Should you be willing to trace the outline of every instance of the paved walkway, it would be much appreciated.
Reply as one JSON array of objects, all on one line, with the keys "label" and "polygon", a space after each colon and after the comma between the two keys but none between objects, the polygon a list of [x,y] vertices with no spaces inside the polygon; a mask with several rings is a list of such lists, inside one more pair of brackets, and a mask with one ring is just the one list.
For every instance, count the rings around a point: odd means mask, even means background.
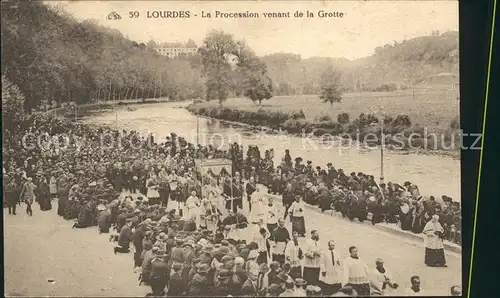
[{"label": "paved walkway", "polygon": [[[53,204],[53,210],[45,212],[40,211],[38,205],[33,205],[34,215],[30,218],[20,207],[16,216],[8,214],[8,210],[4,209],[4,263],[5,296],[132,296],[143,297],[150,291],[150,287],[138,286],[137,276],[133,271],[132,254],[114,255],[108,234],[99,235],[96,228],[78,229],[71,229],[73,221],[67,221],[57,215],[57,204]],[[55,282],[48,282],[49,278]]]},{"label": "paved walkway", "polygon": [[[41,212],[36,204],[34,208],[34,217],[28,217],[21,208],[16,216],[10,215],[4,208],[5,258],[5,294],[10,296],[143,296],[149,292],[149,287],[138,286],[137,277],[132,268],[133,262],[131,254],[114,255],[112,251],[113,246],[108,240],[108,234],[98,235],[96,228],[78,229],[71,229],[72,222],[66,221],[56,214],[57,204],[52,211]],[[421,276],[422,288],[430,295],[449,295],[449,289],[453,284],[461,285],[461,256],[447,251],[448,268],[429,268],[423,264],[424,250],[421,243],[409,240],[397,235],[375,229],[369,225],[348,222],[338,217],[334,217],[311,210],[306,210],[306,228],[309,232],[313,228],[319,229],[321,246],[326,247],[327,240],[336,240],[338,252],[345,258],[348,254],[348,247],[355,244],[359,249],[360,257],[372,266],[377,257],[383,258],[394,280],[400,284],[402,290],[393,294],[397,294],[409,287],[409,280],[412,275]],[[56,280],[52,284],[49,279]]]}]

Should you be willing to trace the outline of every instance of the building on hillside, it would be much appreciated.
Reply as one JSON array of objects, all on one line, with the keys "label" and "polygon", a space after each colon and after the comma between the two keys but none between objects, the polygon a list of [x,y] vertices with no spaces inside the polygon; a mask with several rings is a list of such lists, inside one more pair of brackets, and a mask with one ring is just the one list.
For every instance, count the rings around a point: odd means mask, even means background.
[{"label": "building on hillside", "polygon": [[194,47],[158,47],[157,46],[156,51],[160,54],[167,57],[172,58],[176,57],[182,54],[191,55],[193,55],[197,53],[198,48]]}]

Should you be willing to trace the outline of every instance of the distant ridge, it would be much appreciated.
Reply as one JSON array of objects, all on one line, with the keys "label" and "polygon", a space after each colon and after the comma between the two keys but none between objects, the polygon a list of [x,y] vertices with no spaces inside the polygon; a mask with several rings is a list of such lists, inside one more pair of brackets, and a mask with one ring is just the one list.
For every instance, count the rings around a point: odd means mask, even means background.
[{"label": "distant ridge", "polygon": [[354,91],[359,89],[370,90],[385,84],[394,84],[401,87],[406,88],[412,85],[431,84],[435,83],[444,84],[453,84],[458,83],[459,63],[458,47],[459,43],[457,31],[449,31],[439,35],[423,36],[375,48],[375,53],[370,56],[353,60],[341,58],[314,57],[303,59],[299,55],[286,53],[279,53],[267,55],[263,57],[271,77],[277,86],[281,84],[281,89],[305,89],[309,91],[317,89],[320,76],[326,65],[331,64],[342,73],[342,84],[348,90]]}]

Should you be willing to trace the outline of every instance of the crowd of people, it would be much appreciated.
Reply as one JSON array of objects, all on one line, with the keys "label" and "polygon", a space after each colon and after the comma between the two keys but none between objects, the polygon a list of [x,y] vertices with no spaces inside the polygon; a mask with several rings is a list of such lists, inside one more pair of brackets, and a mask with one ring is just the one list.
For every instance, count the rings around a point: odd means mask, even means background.
[{"label": "crowd of people", "polygon": [[[408,182],[402,186],[390,183],[377,185],[372,176],[361,173],[347,175],[329,163],[326,168],[316,167],[298,157],[294,165],[287,149],[281,164],[274,167],[274,150],[267,150],[263,159],[257,147],[249,147],[245,159],[242,146],[234,144],[226,151],[191,144],[174,134],[157,143],[152,135],[142,136],[134,131],[121,131],[104,127],[97,128],[45,115],[34,115],[4,139],[4,158],[3,165],[5,202],[11,214],[16,214],[16,207],[20,201],[26,203],[26,214],[33,216],[32,204],[37,201],[42,211],[52,210],[52,198],[57,198],[57,214],[68,220],[75,220],[74,228],[96,227],[100,233],[109,233],[111,242],[116,242],[113,253],[131,253],[140,283],[150,285],[153,296],[352,296],[387,295],[399,287],[384,266],[384,260],[378,259],[372,267],[359,258],[357,248],[350,246],[347,258],[341,259],[332,240],[323,248],[318,244],[319,232],[315,229],[307,231],[304,218],[305,204],[316,205],[323,210],[333,209],[352,220],[399,223],[402,229],[425,234],[425,261],[428,266],[446,266],[443,239],[459,239],[459,205],[444,195],[444,206],[433,198],[421,196],[417,187]],[[209,171],[202,180],[195,162],[197,158],[226,158],[232,161],[232,169],[215,174]],[[407,295],[421,296],[419,276],[413,276]],[[274,199],[266,193],[282,196],[283,214]],[[243,202],[248,200],[249,212],[243,213]],[[290,232],[285,224],[286,219],[293,225]]]}]

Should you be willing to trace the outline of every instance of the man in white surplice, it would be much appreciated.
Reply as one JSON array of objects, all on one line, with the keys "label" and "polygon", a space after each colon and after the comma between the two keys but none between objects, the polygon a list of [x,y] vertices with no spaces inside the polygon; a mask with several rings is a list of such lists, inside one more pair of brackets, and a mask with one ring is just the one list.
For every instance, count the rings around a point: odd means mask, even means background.
[{"label": "man in white surplice", "polygon": [[320,259],[320,277],[321,287],[323,291],[322,295],[329,296],[339,291],[341,287],[341,281],[342,277],[340,271],[341,267],[340,262],[340,257],[339,253],[335,249],[335,243],[332,239],[328,243],[328,249],[322,252],[322,255]]},{"label": "man in white surplice", "polygon": [[186,207],[185,220],[195,220],[197,227],[201,226],[200,225],[200,200],[196,195],[196,191],[191,191],[191,196],[187,198],[186,203]]}]

